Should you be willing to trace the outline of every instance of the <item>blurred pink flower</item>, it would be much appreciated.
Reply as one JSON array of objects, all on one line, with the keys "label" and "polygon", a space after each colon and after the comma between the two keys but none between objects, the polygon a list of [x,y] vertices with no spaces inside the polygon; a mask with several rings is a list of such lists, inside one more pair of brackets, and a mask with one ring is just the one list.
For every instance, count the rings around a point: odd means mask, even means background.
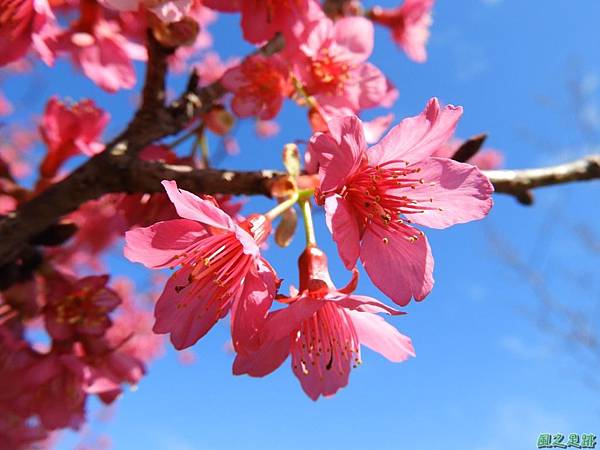
[{"label": "blurred pink flower", "polygon": [[284,98],[291,94],[292,88],[289,77],[289,72],[282,60],[277,55],[270,57],[255,55],[246,59],[239,65],[227,70],[221,80],[223,86],[234,94],[232,102],[232,109],[238,116],[243,117],[255,116],[264,120],[271,119],[276,116],[282,105]]},{"label": "blurred pink flower", "polygon": [[203,5],[221,12],[241,12],[241,25],[245,39],[252,43],[259,43],[271,39],[278,31],[287,34],[299,23],[306,21],[307,16],[311,15],[313,10],[320,9],[317,3],[313,0],[203,0]]},{"label": "blurred pink flower", "polygon": [[39,33],[43,30],[47,23],[53,21],[54,17],[46,0],[0,0],[0,66],[2,66],[19,59],[25,56],[31,45],[42,54],[48,51],[42,39],[39,38]]},{"label": "blurred pink flower", "polygon": [[53,177],[64,162],[69,158],[77,154],[84,154],[88,156],[92,156],[102,151],[105,147],[99,140],[110,119],[110,115],[96,106],[93,100],[85,100],[69,105],[62,102],[56,97],[52,97],[48,102],[39,127],[43,140],[47,147],[47,153],[42,163],[40,171],[43,176],[49,178]]},{"label": "blurred pink flower", "polygon": [[374,7],[369,16],[375,22],[390,28],[394,40],[406,53],[408,57],[417,62],[425,62],[427,58],[426,46],[429,36],[429,28],[432,22],[431,13],[435,0],[405,0],[401,6],[394,9],[385,10],[379,7]]},{"label": "blurred pink flower", "polygon": [[128,40],[122,33],[122,29],[117,22],[97,19],[91,23],[81,22],[74,25],[68,30],[47,38],[52,41],[51,48],[56,52],[66,52],[70,54],[75,66],[79,67],[87,77],[103,89],[109,92],[132,88],[137,80],[132,60],[147,60],[146,47]]},{"label": "blurred pink flower", "polygon": [[47,279],[48,293],[46,297],[47,302],[44,308],[45,324],[49,335],[56,340],[71,340],[83,335],[96,336],[102,336],[112,323],[108,315],[122,302],[116,292],[106,286],[108,279],[108,275],[98,276],[90,276],[79,279],[75,279],[65,274],[57,273]]},{"label": "blurred pink flower", "polygon": [[300,41],[299,53],[292,58],[295,73],[303,84],[307,94],[314,96],[320,107],[332,109],[347,109],[356,113],[362,109],[378,106],[390,106],[395,96],[395,91],[381,71],[367,61],[373,49],[374,39],[373,26],[369,20],[361,17],[346,17],[333,22],[325,16],[311,28],[307,30]]},{"label": "blurred pink flower", "polygon": [[278,123],[274,121],[270,120],[257,120],[255,126],[256,132],[259,137],[266,138],[271,137],[279,133],[280,127]]}]

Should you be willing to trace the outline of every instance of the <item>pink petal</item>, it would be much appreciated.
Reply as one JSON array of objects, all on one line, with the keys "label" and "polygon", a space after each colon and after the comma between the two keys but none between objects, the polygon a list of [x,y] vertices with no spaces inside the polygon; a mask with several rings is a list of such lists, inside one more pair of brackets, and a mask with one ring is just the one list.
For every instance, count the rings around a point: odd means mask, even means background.
[{"label": "pink petal", "polygon": [[342,118],[336,117],[328,122],[330,136],[318,134],[311,138],[312,151],[319,155],[321,185],[320,189],[324,192],[335,190],[342,187],[346,179],[359,165],[366,146],[362,123],[357,116],[348,116]]},{"label": "pink petal", "polygon": [[426,210],[422,213],[411,214],[410,219],[415,223],[434,228],[445,228],[452,225],[480,219],[486,216],[493,205],[492,194],[494,189],[489,180],[480,170],[470,164],[460,163],[449,159],[432,157],[422,161],[418,166],[421,170],[418,175],[424,180],[424,184],[417,184],[410,192],[410,198],[435,209]]},{"label": "pink petal", "polygon": [[389,113],[388,115],[382,116],[377,117],[371,121],[363,122],[363,124],[366,142],[370,144],[375,143],[380,140],[381,137],[384,133],[390,126],[394,119],[394,113]]},{"label": "pink petal", "polygon": [[345,47],[349,52],[346,54],[350,57],[348,61],[352,64],[357,65],[362,63],[367,60],[373,51],[374,37],[374,28],[371,21],[362,17],[344,17],[336,21],[334,27],[335,44]]},{"label": "pink petal", "polygon": [[382,106],[387,100],[389,84],[385,76],[377,67],[369,63],[361,64],[360,69],[355,72],[358,78],[360,96],[359,97],[359,109],[363,109]]},{"label": "pink petal", "polygon": [[390,161],[402,161],[415,162],[431,155],[449,139],[453,134],[458,121],[462,113],[462,107],[449,105],[441,109],[437,98],[432,98],[428,103],[425,109],[420,115],[404,119],[396,126],[381,140],[379,144],[371,148],[368,153],[369,161],[372,165],[375,165]]},{"label": "pink petal", "polygon": [[334,240],[336,242],[339,254],[347,269],[352,269],[355,265],[360,253],[359,237],[359,227],[355,217],[352,213],[351,208],[346,200],[336,194],[326,198],[325,203],[326,219],[327,225],[331,232]]},{"label": "pink petal", "polygon": [[249,353],[243,353],[237,354],[233,364],[233,375],[239,375],[246,374],[255,377],[262,377],[268,375],[279,367],[289,355],[291,342],[289,334],[278,340],[272,340],[268,341],[255,352]]},{"label": "pink petal", "polygon": [[326,298],[329,300],[336,301],[341,306],[345,308],[362,312],[366,312],[375,314],[382,313],[397,316],[406,314],[406,313],[397,309],[390,307],[376,299],[371,297],[352,294],[337,298]]},{"label": "pink petal", "polygon": [[379,353],[388,359],[393,362],[401,362],[415,355],[414,349],[410,338],[401,334],[397,329],[388,323],[381,317],[377,315],[369,313],[353,311],[348,311],[353,323],[359,339],[360,343]]},{"label": "pink petal", "polygon": [[124,251],[124,256],[133,262],[139,262],[150,268],[164,268],[177,265],[177,257],[187,252],[203,237],[208,234],[200,223],[186,219],[175,219],[156,223],[148,228],[138,228],[127,231],[125,237],[126,243]]},{"label": "pink petal", "polygon": [[[408,239],[411,228],[407,227],[406,233],[393,232],[389,233],[380,228],[368,227],[364,234],[361,249],[361,259],[366,270],[373,283],[384,293],[396,303],[402,306],[408,305],[412,296],[417,300],[423,300],[433,287],[433,259],[429,245],[425,236],[421,236],[412,243]],[[387,244],[383,240],[387,238]]]},{"label": "pink petal", "polygon": [[[266,318],[273,301],[275,289],[269,289],[269,286],[263,280],[263,276],[268,277],[267,274],[249,272],[245,277],[243,289],[239,297],[234,304],[231,311],[231,317],[232,339],[233,345],[237,352],[244,352],[252,349],[256,349],[260,333],[263,329]],[[276,287],[272,284],[272,288]]]},{"label": "pink petal", "polygon": [[191,267],[184,267],[173,274],[166,283],[164,290],[156,304],[155,311],[155,323],[153,329],[155,333],[161,334],[170,333],[170,338],[175,348],[179,350],[191,346],[206,334],[215,324],[218,320],[226,315],[229,309],[229,305],[224,305],[214,297],[214,290],[211,279],[204,284],[188,283],[191,272]]},{"label": "pink petal", "polygon": [[217,207],[210,201],[204,200],[187,191],[178,189],[175,181],[170,181],[164,180],[162,183],[171,201],[175,207],[179,216],[188,219],[197,221],[213,227],[234,231],[235,225],[230,217],[223,211]]}]

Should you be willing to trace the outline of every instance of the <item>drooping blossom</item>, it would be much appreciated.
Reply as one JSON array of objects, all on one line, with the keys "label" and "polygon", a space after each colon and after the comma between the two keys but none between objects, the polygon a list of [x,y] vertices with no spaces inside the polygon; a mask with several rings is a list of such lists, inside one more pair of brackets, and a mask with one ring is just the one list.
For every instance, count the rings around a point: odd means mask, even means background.
[{"label": "drooping blossom", "polygon": [[0,67],[24,57],[32,45],[43,56],[48,50],[39,35],[47,24],[55,18],[46,0],[0,0]]},{"label": "drooping blossom", "polygon": [[302,83],[306,94],[313,96],[321,108],[341,109],[346,108],[355,113],[363,109],[379,106],[391,106],[397,94],[395,90],[380,70],[367,61],[373,50],[374,32],[372,23],[363,17],[346,17],[333,22],[325,16],[306,32],[306,36],[302,38],[298,53],[292,58],[294,71]]},{"label": "drooping blossom", "polygon": [[[500,151],[489,148],[485,148],[480,150],[473,156],[466,161],[466,162],[475,166],[482,170],[490,170],[502,167],[504,160],[504,156]],[[464,141],[455,138],[449,140],[446,144],[440,147],[432,156],[448,158],[452,158],[458,149],[460,148]]]},{"label": "drooping blossom", "polygon": [[320,6],[313,0],[203,0],[203,4],[208,7],[223,12],[241,12],[241,25],[244,38],[251,43],[260,43],[271,39],[277,32],[281,32],[288,37],[293,29],[309,21],[313,15],[320,13]]},{"label": "drooping blossom", "polygon": [[331,396],[347,384],[351,368],[361,364],[360,346],[364,345],[381,354],[393,362],[401,362],[415,355],[411,340],[386,322],[376,313],[402,314],[373,298],[353,294],[357,281],[357,270],[348,287],[339,289],[334,286],[329,275],[325,253],[315,247],[308,247],[299,258],[300,282],[299,291],[286,300],[289,304],[286,308],[269,313],[256,351],[248,353],[238,353],[233,366],[234,375],[246,374],[258,377],[264,376],[277,369],[291,354],[292,369],[306,394],[315,401],[320,396]]},{"label": "drooping blossom", "polygon": [[260,255],[259,246],[266,238],[270,229],[270,222],[263,216],[254,216],[238,225],[209,199],[202,199],[186,191],[179,190],[175,182],[163,181],[166,192],[181,218],[157,223],[150,227],[133,229],[126,233],[125,256],[132,261],[139,262],[151,268],[180,267],[169,279],[156,305],[154,331],[158,333],[170,333],[171,341],[178,350],[189,347],[208,332],[216,322],[231,310],[232,335],[237,348],[242,348],[252,343],[272,302],[277,283],[276,275],[268,264]]},{"label": "drooping blossom", "polygon": [[47,104],[40,125],[40,132],[47,147],[47,152],[40,169],[42,175],[49,178],[53,177],[64,162],[69,158],[78,154],[92,156],[102,151],[105,147],[100,141],[101,136],[110,119],[109,113],[97,107],[93,100],[86,99],[70,105],[61,101],[56,97],[52,97]]},{"label": "drooping blossom", "polygon": [[369,16],[374,22],[389,27],[394,41],[405,51],[408,57],[417,62],[425,62],[427,58],[426,45],[429,38],[429,28],[432,23],[431,13],[435,0],[405,0],[401,6],[393,9],[383,9],[380,7],[374,7],[370,13]]},{"label": "drooping blossom", "polygon": [[438,229],[484,217],[492,206],[492,184],[475,166],[430,156],[451,137],[463,108],[451,106],[441,108],[436,98],[432,99],[420,115],[405,119],[391,130],[377,145],[367,149],[362,123],[354,116],[330,121],[328,134],[316,134],[311,139],[310,150],[319,160],[320,191],[317,198],[325,207],[327,223],[337,244],[338,251],[347,268],[354,267],[359,257],[374,284],[398,304],[406,305],[412,297],[420,301],[429,293],[433,285],[433,260],[428,242],[423,232],[413,227],[413,223]]},{"label": "drooping blossom", "polygon": [[48,293],[46,297],[47,302],[44,308],[45,324],[47,331],[52,338],[58,340],[72,340],[81,336],[102,336],[112,323],[108,315],[122,302],[117,293],[107,286],[109,275],[97,276],[89,276],[79,279],[74,279],[69,275],[57,273],[53,276],[48,278]]},{"label": "drooping blossom", "polygon": [[284,98],[290,95],[292,90],[288,70],[283,62],[277,55],[270,57],[262,55],[255,55],[246,59],[239,65],[227,70],[221,80],[224,87],[233,93],[232,108],[235,113],[241,117],[255,116],[264,120],[271,119],[276,116],[282,105]]}]

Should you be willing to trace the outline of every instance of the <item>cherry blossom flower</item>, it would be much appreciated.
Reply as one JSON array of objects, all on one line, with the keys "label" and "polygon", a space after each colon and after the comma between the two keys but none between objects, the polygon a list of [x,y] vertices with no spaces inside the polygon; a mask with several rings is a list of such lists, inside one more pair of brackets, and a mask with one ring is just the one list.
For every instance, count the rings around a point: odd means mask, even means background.
[{"label": "cherry blossom flower", "polygon": [[100,87],[109,92],[115,92],[121,89],[129,89],[135,85],[136,77],[132,60],[145,60],[147,56],[145,47],[141,45],[128,40],[123,36],[121,28],[117,22],[104,20],[91,14],[95,19],[90,22],[82,20],[66,31],[57,34],[51,37],[54,42],[51,47],[56,52],[65,52],[69,53],[74,64],[81,69],[86,76]]},{"label": "cherry blossom flower", "polygon": [[201,61],[195,64],[194,68],[200,79],[200,86],[206,86],[218,80],[222,77],[226,70],[239,64],[239,58],[231,58],[221,62],[220,56],[215,52],[206,52]]},{"label": "cherry blossom flower", "polygon": [[289,78],[288,70],[278,56],[269,57],[262,55],[255,55],[246,59],[239,65],[227,70],[222,78],[222,83],[225,88],[233,92],[232,109],[238,116],[243,117],[255,116],[264,120],[271,119],[277,115],[283,103],[283,99],[291,94],[292,88]]},{"label": "cherry blossom flower", "polygon": [[62,102],[56,97],[52,97],[47,104],[40,125],[40,132],[48,150],[40,169],[42,175],[49,178],[54,176],[65,160],[77,154],[84,154],[88,156],[92,156],[102,151],[105,147],[99,140],[110,119],[110,115],[96,106],[94,102],[88,99],[69,105]]},{"label": "cherry blossom flower", "polygon": [[348,287],[338,289],[333,285],[327,267],[326,255],[317,247],[308,247],[299,258],[300,280],[300,290],[285,302],[290,303],[286,308],[269,313],[261,338],[261,344],[254,353],[238,353],[233,366],[234,375],[246,374],[257,377],[265,376],[276,369],[291,355],[293,372],[299,380],[304,391],[314,401],[320,396],[331,396],[347,384],[351,368],[361,364],[360,344],[364,345],[381,354],[393,362],[400,362],[415,355],[411,341],[375,313],[402,314],[373,298],[353,294],[357,281],[357,271]]},{"label": "cherry blossom flower", "polygon": [[39,35],[47,24],[47,23],[53,21],[54,17],[46,0],[0,0],[0,67],[24,57],[32,45],[42,55],[49,51]]},{"label": "cherry blossom flower", "polygon": [[107,287],[108,275],[98,276],[90,276],[75,280],[67,275],[58,273],[48,279],[48,288],[47,303],[44,308],[46,329],[52,338],[59,340],[70,340],[83,335],[102,336],[112,323],[108,315],[122,302],[117,293]]},{"label": "cherry blossom flower", "polygon": [[137,11],[143,7],[151,11],[161,20],[168,23],[182,20],[189,11],[193,1],[191,0],[102,0],[101,3],[107,7],[115,9],[119,11]]},{"label": "cherry blossom flower", "polygon": [[254,216],[238,225],[209,199],[202,199],[186,191],[179,190],[175,182],[163,181],[166,192],[181,218],[157,223],[147,228],[137,228],[126,233],[125,256],[132,261],[142,263],[150,268],[160,268],[181,266],[169,279],[156,305],[154,331],[158,333],[170,333],[171,341],[178,350],[189,347],[206,334],[216,322],[231,310],[232,335],[237,349],[251,344],[271,304],[277,283],[275,272],[260,255],[259,246],[268,236],[270,224],[264,216]]},{"label": "cherry blossom flower", "polygon": [[375,22],[390,28],[394,41],[404,50],[409,58],[417,62],[425,62],[427,58],[427,54],[425,46],[429,37],[429,28],[432,22],[431,13],[435,0],[405,0],[403,4],[396,9],[385,10],[379,7],[374,7],[370,14],[370,18]]},{"label": "cherry blossom flower", "polygon": [[313,0],[203,0],[203,4],[208,7],[223,12],[241,12],[241,25],[244,37],[248,41],[252,43],[259,43],[269,40],[278,32],[289,33],[294,28],[307,21],[310,16],[320,11],[319,5]]},{"label": "cherry blossom flower", "polygon": [[333,22],[328,18],[324,17],[305,33],[306,35],[301,41],[298,54],[294,55],[293,62],[294,72],[299,77],[307,94],[313,96],[321,108],[339,109],[346,108],[354,112],[367,108],[378,106],[390,106],[396,95],[395,91],[381,71],[367,61],[373,49],[374,35],[373,24],[363,17],[346,17]]},{"label": "cherry blossom flower", "polygon": [[429,293],[433,285],[433,260],[428,242],[423,232],[413,227],[412,223],[437,228],[444,228],[484,217],[492,206],[492,184],[475,166],[430,156],[450,138],[462,113],[462,108],[451,106],[441,107],[434,97],[419,116],[405,119],[395,127],[376,145],[367,150],[362,123],[354,116],[334,120],[329,123],[330,134],[315,134],[310,141],[311,151],[319,157],[320,192],[317,199],[325,206],[327,223],[332,233],[340,255],[347,268],[353,268],[359,257],[374,284],[398,304],[406,305],[412,297],[420,301]]}]

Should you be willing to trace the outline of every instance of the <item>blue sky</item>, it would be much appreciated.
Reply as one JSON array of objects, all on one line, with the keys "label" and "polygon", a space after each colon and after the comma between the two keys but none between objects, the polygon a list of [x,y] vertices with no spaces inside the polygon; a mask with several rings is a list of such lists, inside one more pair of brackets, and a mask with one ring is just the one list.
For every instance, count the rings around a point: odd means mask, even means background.
[{"label": "blue sky", "polygon": [[[532,285],[501,256],[503,251],[521,258],[544,282],[552,296],[594,323],[600,291],[597,272],[600,254],[578,236],[582,223],[599,235],[598,182],[538,190],[535,206],[528,208],[500,195],[488,220],[428,233],[436,261],[436,287],[425,301],[409,305],[407,315],[392,322],[413,340],[418,357],[396,365],[365,349],[363,366],[352,372],[350,385],[332,398],[313,402],[304,395],[287,363],[265,380],[231,376],[232,356],[223,349],[229,333],[225,321],[192,349],[198,360],[191,366],[181,366],[173,350],[155,362],[135,392],[127,392],[119,401],[111,421],[95,420],[97,405],[91,406],[92,435],[109,435],[115,450],[324,449],[477,450],[534,450],[538,433],[599,433],[600,396],[583,378],[595,368],[576,347],[538,325],[546,319],[564,332],[568,319],[544,306]],[[440,0],[436,6],[427,64],[412,64],[390,41],[386,30],[378,29],[373,60],[397,85],[401,95],[393,110],[397,119],[418,113],[432,95],[466,108],[457,135],[464,137],[484,131],[489,133],[488,145],[504,151],[507,168],[555,163],[593,151],[599,141],[594,130],[600,119],[596,86],[600,81],[598,21],[600,5],[596,0],[520,0]],[[243,153],[222,163],[231,168],[280,168],[279,155],[284,142],[310,136],[303,111],[288,103],[279,120],[283,132],[267,142],[256,139],[251,123],[243,123],[237,132]],[[114,116],[110,131],[116,132],[130,116],[132,92],[106,95],[80,76],[75,80],[67,64],[60,64],[55,71],[42,70],[40,91],[75,98],[92,96]],[[244,55],[249,47],[241,42],[236,16],[224,16],[212,29],[217,49],[224,55]],[[287,282],[297,283],[295,262],[303,241],[301,233],[292,246],[284,251],[273,246],[265,254]],[[343,285],[349,276],[338,260],[321,216],[317,216],[319,244],[330,253],[333,280]],[[129,276],[142,284],[148,273],[138,267],[115,259],[111,264],[112,273]],[[5,90],[10,98],[18,100],[28,88],[22,81],[10,81]],[[21,118],[40,112],[48,95],[41,95],[30,103],[31,110],[17,112]],[[384,299],[365,276],[358,285],[361,293]],[[79,439],[68,435],[57,448],[68,450]],[[253,200],[248,204],[263,210],[270,206],[266,200]],[[584,96],[577,104],[572,94],[575,85]],[[583,134],[582,123],[593,131]]]}]

